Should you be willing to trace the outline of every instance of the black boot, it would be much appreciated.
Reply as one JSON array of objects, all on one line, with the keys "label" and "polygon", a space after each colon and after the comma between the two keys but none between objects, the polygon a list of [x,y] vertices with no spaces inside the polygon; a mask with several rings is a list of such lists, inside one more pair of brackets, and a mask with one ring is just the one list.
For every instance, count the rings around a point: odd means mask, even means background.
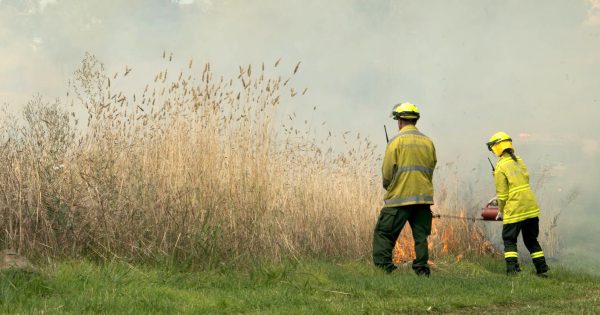
[{"label": "black boot", "polygon": [[388,266],[384,269],[385,271],[385,273],[390,274],[394,272],[394,271],[398,269],[395,265],[390,265],[392,266]]},{"label": "black boot", "polygon": [[380,268],[382,270],[387,274],[393,273],[398,268],[393,264],[391,263],[389,264],[384,265],[380,264],[376,264],[376,267]]},{"label": "black boot", "polygon": [[417,267],[413,266],[413,269],[415,273],[419,276],[423,276],[428,277],[430,276],[430,268],[427,266],[421,266]]},{"label": "black boot", "polygon": [[517,273],[521,271],[518,261],[518,259],[516,258],[510,257],[512,258],[506,258],[506,271],[507,275],[514,275],[519,274]]},{"label": "black boot", "polygon": [[546,265],[545,257],[538,257],[540,258],[536,258],[532,259],[534,265],[536,269],[536,274],[541,277],[545,278],[549,276],[547,274],[549,270],[549,268],[547,264]]}]

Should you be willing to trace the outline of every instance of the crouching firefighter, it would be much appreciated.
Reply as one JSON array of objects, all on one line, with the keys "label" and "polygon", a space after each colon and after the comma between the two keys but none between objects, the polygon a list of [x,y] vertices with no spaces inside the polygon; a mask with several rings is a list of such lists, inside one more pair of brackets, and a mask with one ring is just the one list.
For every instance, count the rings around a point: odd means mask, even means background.
[{"label": "crouching firefighter", "polygon": [[507,274],[515,274],[521,271],[518,261],[517,240],[518,235],[522,232],[525,245],[529,251],[538,275],[542,277],[547,277],[548,267],[541,247],[537,239],[539,232],[539,216],[541,212],[533,192],[530,188],[528,170],[523,160],[515,155],[511,138],[505,132],[498,132],[492,136],[487,144],[488,149],[494,153],[499,158],[494,173],[495,183],[499,209],[497,220],[503,220],[503,227],[502,236],[504,244],[504,253]]},{"label": "crouching firefighter", "polygon": [[428,263],[428,246],[427,237],[431,234],[432,215],[430,207],[433,203],[433,190],[432,177],[437,160],[433,142],[416,128],[416,123],[420,116],[418,108],[410,103],[403,103],[395,106],[392,112],[392,117],[398,121],[399,133],[388,142],[386,149],[382,168],[383,186],[386,191],[384,199],[385,204],[381,211],[374,230],[373,243],[373,258],[374,264],[389,273],[397,269],[392,260],[392,252],[401,231],[407,221],[411,227],[416,255],[412,265],[413,270],[419,275],[429,276],[430,270]]}]

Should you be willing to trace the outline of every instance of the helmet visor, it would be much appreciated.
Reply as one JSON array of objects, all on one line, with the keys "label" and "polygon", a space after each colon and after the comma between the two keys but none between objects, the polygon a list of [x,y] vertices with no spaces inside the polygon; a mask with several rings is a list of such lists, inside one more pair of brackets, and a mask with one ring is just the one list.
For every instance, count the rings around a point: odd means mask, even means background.
[{"label": "helmet visor", "polygon": [[409,111],[405,111],[401,112],[392,112],[392,116],[394,120],[404,119],[411,120],[415,119],[416,120],[420,118],[420,114],[415,112]]},{"label": "helmet visor", "polygon": [[506,139],[497,139],[493,141],[487,142],[486,145],[488,149],[488,150],[493,152],[493,147],[497,144],[504,141],[511,141],[512,143],[512,139],[510,138]]}]

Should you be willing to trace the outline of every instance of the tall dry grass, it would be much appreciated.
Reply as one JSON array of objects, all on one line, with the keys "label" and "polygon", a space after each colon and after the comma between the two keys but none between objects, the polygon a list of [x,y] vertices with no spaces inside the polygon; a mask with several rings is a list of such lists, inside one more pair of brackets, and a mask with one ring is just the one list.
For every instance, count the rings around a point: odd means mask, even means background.
[{"label": "tall dry grass", "polygon": [[[239,76],[229,79],[215,76],[207,63],[198,71],[191,65],[176,75],[164,69],[142,90],[134,92],[116,91],[116,86],[132,69],[109,76],[95,56],[86,55],[75,75],[70,90],[71,107],[59,101],[51,104],[36,96],[27,106],[22,119],[5,119],[1,127],[0,168],[0,246],[17,249],[22,253],[55,257],[85,256],[106,259],[117,257],[140,261],[169,258],[201,266],[209,266],[223,263],[237,265],[251,262],[324,256],[363,259],[370,258],[372,230],[381,205],[382,191],[376,163],[380,151],[366,139],[356,140],[347,152],[323,146],[292,125],[282,127],[276,116],[283,100],[289,101],[297,93],[291,85],[298,65],[283,78],[274,74],[274,66],[240,67]],[[436,221],[431,239],[432,258],[473,252],[482,254],[491,252],[483,234],[477,226],[459,221]],[[438,203],[444,205],[447,214],[464,211],[451,194],[439,194]],[[411,240],[404,235],[399,242],[398,253],[410,254]]]}]

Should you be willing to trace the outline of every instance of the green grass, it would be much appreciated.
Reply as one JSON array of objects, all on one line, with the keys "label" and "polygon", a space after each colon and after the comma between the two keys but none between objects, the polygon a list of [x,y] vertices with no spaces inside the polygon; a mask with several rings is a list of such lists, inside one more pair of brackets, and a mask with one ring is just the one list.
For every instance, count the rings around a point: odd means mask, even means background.
[{"label": "green grass", "polygon": [[97,264],[84,261],[63,262],[42,267],[40,272],[3,271],[0,280],[0,313],[63,313],[78,314],[87,313],[152,314],[156,313],[177,314],[235,314],[239,313],[264,314],[384,314],[429,313],[440,313],[565,314],[594,314],[600,312],[600,279],[590,275],[574,273],[554,266],[551,279],[541,279],[532,274],[532,266],[526,266],[523,273],[515,277],[507,277],[502,273],[503,265],[501,260],[486,260],[476,262],[440,262],[430,278],[421,278],[414,275],[410,269],[404,268],[390,275],[383,274],[365,262],[346,262],[314,261],[257,267],[250,271],[222,270],[187,272],[175,268],[171,269],[142,266],[134,267],[124,263]]}]

